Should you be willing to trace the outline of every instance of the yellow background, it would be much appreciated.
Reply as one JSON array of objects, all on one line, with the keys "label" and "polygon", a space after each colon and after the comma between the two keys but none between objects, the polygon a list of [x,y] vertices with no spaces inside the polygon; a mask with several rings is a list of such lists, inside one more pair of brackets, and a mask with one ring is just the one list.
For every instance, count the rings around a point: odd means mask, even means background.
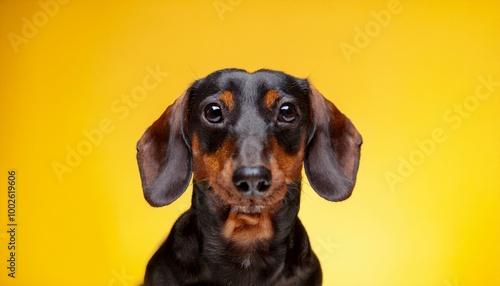
[{"label": "yellow background", "polygon": [[[350,117],[364,138],[358,181],[352,197],[343,203],[324,202],[305,182],[300,215],[323,266],[324,285],[430,285],[443,286],[500,285],[500,1],[421,1],[417,0],[345,1],[253,1],[249,0],[157,1],[0,1],[0,6],[0,184],[2,191],[0,203],[0,285],[139,285],[147,261],[166,236],[175,219],[189,206],[190,190],[172,205],[158,209],[150,207],[143,198],[135,155],[135,143],[144,131],[191,82],[219,68],[238,67],[253,71],[262,67],[280,70],[301,77],[309,77],[316,87]],[[7,170],[17,170],[17,279],[7,278]],[[132,93],[145,87],[143,82],[150,74],[149,69],[160,70],[162,78],[139,99],[125,103]],[[68,152],[80,146],[87,153],[58,178],[53,165],[66,163]],[[108,122],[107,132],[91,146],[85,134]]]}]

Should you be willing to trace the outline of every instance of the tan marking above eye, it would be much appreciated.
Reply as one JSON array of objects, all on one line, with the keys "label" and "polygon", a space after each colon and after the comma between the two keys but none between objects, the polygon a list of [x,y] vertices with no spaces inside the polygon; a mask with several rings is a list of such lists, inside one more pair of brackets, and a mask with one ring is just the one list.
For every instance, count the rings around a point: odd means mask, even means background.
[{"label": "tan marking above eye", "polygon": [[225,90],[227,91],[222,92],[219,96],[220,100],[225,104],[228,109],[232,110],[234,107],[234,101],[233,94],[229,91]]},{"label": "tan marking above eye", "polygon": [[280,97],[280,95],[277,90],[271,89],[265,94],[264,99],[264,105],[268,108],[272,108],[276,102]]}]

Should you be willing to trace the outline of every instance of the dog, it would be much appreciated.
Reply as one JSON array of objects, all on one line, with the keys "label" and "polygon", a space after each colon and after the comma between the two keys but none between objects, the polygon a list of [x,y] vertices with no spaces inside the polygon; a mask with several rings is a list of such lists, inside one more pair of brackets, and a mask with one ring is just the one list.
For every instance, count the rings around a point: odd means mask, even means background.
[{"label": "dog", "polygon": [[262,69],[252,73],[239,69],[222,69],[196,81],[147,129],[137,144],[137,157],[144,195],[148,203],[155,207],[168,205],[181,196],[192,182],[193,190],[191,208],[178,218],[166,240],[151,258],[146,268],[144,285],[259,285],[322,285],[322,270],[318,259],[311,248],[308,236],[298,216],[303,168],[311,186],[318,195],[329,201],[341,201],[350,197],[356,181],[362,138],[350,120],[305,79],[297,78],[279,71]]}]

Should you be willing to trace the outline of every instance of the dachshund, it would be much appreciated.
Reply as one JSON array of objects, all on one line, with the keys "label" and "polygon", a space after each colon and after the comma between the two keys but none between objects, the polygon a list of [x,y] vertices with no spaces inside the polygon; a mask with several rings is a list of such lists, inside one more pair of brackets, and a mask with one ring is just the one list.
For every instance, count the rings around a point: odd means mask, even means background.
[{"label": "dachshund", "polygon": [[178,218],[165,241],[151,258],[146,268],[144,285],[235,285],[239,286],[294,285],[322,285],[322,273],[319,260],[312,250],[307,233],[298,217],[303,166],[310,185],[318,195],[329,201],[341,201],[350,197],[356,181],[362,138],[350,120],[305,79],[297,78],[279,71],[263,69],[251,73],[240,69],[222,69],[196,81],[147,129],[137,144],[137,157],[144,195],[148,203],[155,207],[167,206],[181,196],[192,182],[193,189],[191,207]]}]

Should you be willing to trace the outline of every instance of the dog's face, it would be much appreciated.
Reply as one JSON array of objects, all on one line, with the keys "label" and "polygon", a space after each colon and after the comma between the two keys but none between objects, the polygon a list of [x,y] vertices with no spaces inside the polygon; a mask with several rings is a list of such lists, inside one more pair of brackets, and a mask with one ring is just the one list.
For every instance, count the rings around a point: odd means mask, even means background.
[{"label": "dog's face", "polygon": [[290,184],[299,184],[305,153],[306,142],[312,130],[307,81],[276,72],[261,71],[251,74],[237,70],[214,73],[196,83],[189,89],[187,125],[187,133],[191,146],[193,162],[193,172],[195,181],[205,181],[217,197],[224,203],[244,213],[258,213],[268,208],[277,209],[275,205],[283,199]]},{"label": "dog's face", "polygon": [[152,206],[161,206],[171,203],[186,190],[193,172],[195,181],[205,184],[207,190],[223,204],[227,205],[241,213],[253,214],[277,208],[290,187],[299,188],[303,164],[311,186],[318,194],[328,200],[339,201],[350,196],[355,183],[360,151],[361,137],[350,121],[330,102],[305,80],[276,71],[262,70],[252,73],[235,69],[227,69],[215,72],[197,81],[147,130],[138,143],[138,159],[145,197]]}]

